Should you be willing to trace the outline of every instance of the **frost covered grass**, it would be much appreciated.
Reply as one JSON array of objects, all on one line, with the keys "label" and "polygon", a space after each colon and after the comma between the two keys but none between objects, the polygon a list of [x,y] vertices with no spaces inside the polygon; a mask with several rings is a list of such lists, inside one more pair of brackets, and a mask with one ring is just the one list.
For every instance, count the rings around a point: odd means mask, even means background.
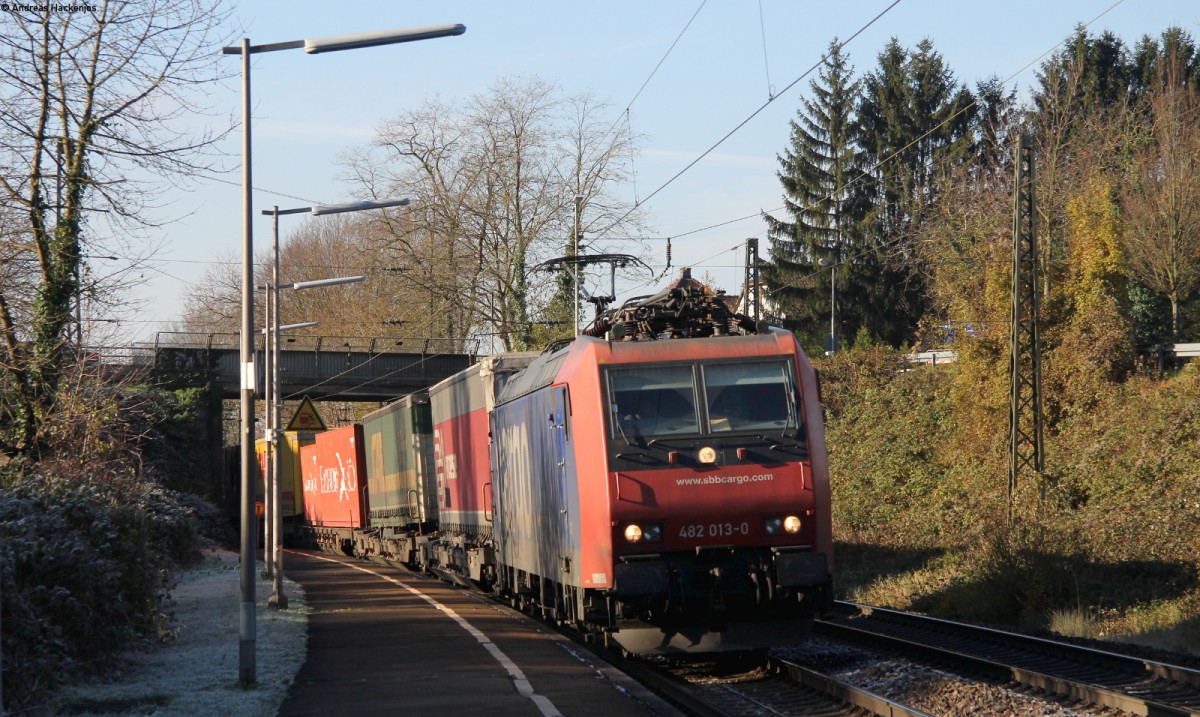
[{"label": "frost covered grass", "polygon": [[174,638],[164,645],[123,655],[111,674],[92,682],[74,684],[60,691],[41,715],[77,715],[85,717],[112,717],[132,715],[179,717],[207,714],[225,717],[258,717],[275,714],[306,655],[307,606],[300,586],[284,580],[290,609],[282,611],[267,608],[272,583],[258,580],[256,600],[256,684],[245,690],[238,685],[239,605],[239,565],[237,553],[208,551],[199,567],[181,573],[172,595],[174,616],[168,627]]}]

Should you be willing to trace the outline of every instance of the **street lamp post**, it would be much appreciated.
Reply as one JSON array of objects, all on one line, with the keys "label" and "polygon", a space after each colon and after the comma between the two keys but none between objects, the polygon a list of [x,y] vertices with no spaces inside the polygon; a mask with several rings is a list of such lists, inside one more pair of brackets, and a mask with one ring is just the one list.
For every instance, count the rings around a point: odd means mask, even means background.
[{"label": "street lamp post", "polygon": [[[279,334],[284,331],[317,326],[318,322],[313,321],[279,326],[279,313],[273,309],[278,306],[278,293],[272,291],[272,287],[277,281],[277,264],[271,284],[258,287],[265,291],[265,302],[267,306],[263,330],[265,375],[264,399],[265,415],[263,476],[264,480],[264,576],[273,579],[276,572],[276,561],[270,557],[282,552],[281,519],[276,523],[275,515],[281,515],[278,509],[281,499],[279,492],[273,489],[279,484],[276,478],[280,473],[278,461],[277,439],[280,422],[278,410],[279,406],[279,368]],[[268,601],[268,606],[287,609],[287,600],[278,584],[275,592]],[[366,277],[354,277],[348,280],[360,280]],[[281,575],[282,566],[280,558],[278,566]]]},{"label": "street lamp post", "polygon": [[242,61],[243,181],[243,242],[242,313],[240,351],[241,377],[240,406],[241,511],[239,641],[239,659],[238,682],[244,686],[256,682],[255,589],[254,581],[255,521],[251,463],[254,459],[253,443],[254,397],[256,388],[253,345],[253,274],[251,112],[250,55],[263,52],[302,48],[309,54],[422,40],[463,34],[467,28],[461,24],[453,24],[311,39],[252,46],[248,38],[243,38],[239,46],[223,47],[223,54],[240,56]]},{"label": "street lamp post", "polygon": [[836,324],[835,320],[836,312],[836,270],[837,262],[831,259],[820,259],[817,263],[821,266],[829,266],[831,275],[831,299],[830,322],[830,345],[826,355],[832,355],[836,350]]},{"label": "street lamp post", "polygon": [[574,198],[575,207],[573,233],[573,255],[574,261],[572,265],[573,285],[573,297],[574,337],[579,335],[580,318],[579,255],[579,246],[582,204],[585,197],[581,194],[577,194]]},{"label": "street lamp post", "polygon": [[[280,210],[277,205],[270,210],[263,210],[262,214],[272,216],[273,224],[272,259],[272,279],[267,294],[267,302],[271,309],[268,316],[266,347],[267,357],[266,418],[266,445],[267,455],[264,490],[266,501],[266,519],[270,528],[270,542],[264,546],[268,574],[272,578],[273,588],[267,606],[286,610],[288,602],[282,588],[282,518],[279,439],[282,426],[281,421],[279,334],[285,328],[280,325],[280,288],[299,290],[364,281],[366,276],[344,277],[297,282],[281,287],[279,275],[279,216],[308,212],[315,216],[406,206],[411,201],[407,198],[383,202],[365,201],[334,205],[321,205]],[[316,324],[295,324],[288,327],[293,329]]]}]

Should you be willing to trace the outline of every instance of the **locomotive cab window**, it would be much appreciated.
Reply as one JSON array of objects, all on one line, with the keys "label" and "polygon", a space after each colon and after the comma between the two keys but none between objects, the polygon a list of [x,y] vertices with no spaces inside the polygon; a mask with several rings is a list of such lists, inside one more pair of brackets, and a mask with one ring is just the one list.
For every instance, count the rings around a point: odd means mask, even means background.
[{"label": "locomotive cab window", "polygon": [[676,366],[661,366],[612,370],[609,375],[609,382],[611,402],[610,409],[614,435],[623,436],[629,441],[645,437],[693,434],[700,431],[692,367],[687,365]]},{"label": "locomotive cab window", "polygon": [[782,430],[801,427],[789,364],[782,362],[748,364],[740,363],[704,365],[703,372],[709,431],[715,433],[727,431],[755,431]]},{"label": "locomotive cab window", "polygon": [[642,444],[652,438],[745,433],[802,436],[803,423],[792,365],[789,361],[757,361],[612,368],[607,373],[609,400],[610,436],[627,444]]}]

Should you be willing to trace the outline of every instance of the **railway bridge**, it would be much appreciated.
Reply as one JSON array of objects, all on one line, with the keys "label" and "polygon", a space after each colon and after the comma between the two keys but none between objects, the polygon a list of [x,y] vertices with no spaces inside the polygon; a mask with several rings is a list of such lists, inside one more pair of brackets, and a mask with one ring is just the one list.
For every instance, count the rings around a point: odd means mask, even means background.
[{"label": "railway bridge", "polygon": [[[384,402],[429,386],[473,364],[477,350],[460,340],[428,338],[417,339],[293,336],[280,346],[280,396],[287,401],[307,396],[314,400]],[[239,335],[235,333],[211,333],[207,334],[160,332],[152,344],[139,344],[124,350],[93,350],[92,355],[112,371],[148,372],[158,383],[170,387],[216,386],[222,398],[239,398],[241,381]],[[265,385],[262,337],[258,335],[255,349],[258,386]]]},{"label": "railway bridge", "polygon": [[[316,401],[386,402],[431,385],[473,364],[477,352],[460,340],[289,336],[280,351],[280,395],[283,402],[294,403],[306,396]],[[82,351],[87,363],[108,379],[147,382],[166,388],[205,388],[207,407],[202,425],[192,437],[207,457],[194,464],[195,493],[203,493],[232,514],[237,510],[239,470],[234,454],[222,447],[226,439],[224,421],[232,417],[222,406],[223,400],[240,398],[241,383],[239,334],[204,334],[161,332],[151,342],[116,348],[87,348]],[[255,349],[258,386],[265,386],[262,335],[258,335]]]}]

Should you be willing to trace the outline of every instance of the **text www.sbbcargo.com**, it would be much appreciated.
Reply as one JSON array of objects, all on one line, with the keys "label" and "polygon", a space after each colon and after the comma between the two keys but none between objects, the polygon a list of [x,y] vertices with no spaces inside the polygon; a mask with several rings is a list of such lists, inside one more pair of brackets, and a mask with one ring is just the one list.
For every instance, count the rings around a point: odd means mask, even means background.
[{"label": "text www.sbbcargo.com", "polygon": [[770,481],[774,480],[774,474],[757,474],[759,475],[719,476],[707,476],[691,478],[680,478],[676,480],[677,485],[681,486],[698,485],[717,485],[732,484],[741,485],[746,483],[755,482]]}]

